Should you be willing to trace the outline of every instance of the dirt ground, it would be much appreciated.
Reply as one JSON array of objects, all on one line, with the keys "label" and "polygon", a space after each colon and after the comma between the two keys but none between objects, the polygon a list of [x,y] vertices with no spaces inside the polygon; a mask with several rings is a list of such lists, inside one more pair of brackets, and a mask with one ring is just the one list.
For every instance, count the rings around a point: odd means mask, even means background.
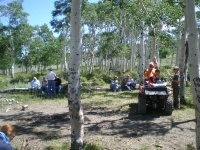
[{"label": "dirt ground", "polygon": [[[194,111],[193,109],[179,110],[174,110],[173,115],[171,116],[166,116],[161,113],[150,112],[146,115],[140,115],[136,113],[137,104],[131,104],[127,113],[113,107],[104,107],[98,106],[88,107],[84,107],[85,121],[85,140],[91,142],[98,144],[106,150],[173,150],[185,150],[195,145],[195,124]],[[17,129],[17,135],[11,144],[18,147],[24,137],[28,137],[30,139],[29,148],[32,150],[43,150],[48,146],[66,142],[70,140],[70,130],[68,109],[66,101],[49,100],[45,100],[41,102],[28,103],[29,107],[27,111],[21,111],[21,106],[24,104],[19,102],[14,102],[14,100],[7,100],[1,96],[0,101],[0,124],[9,123],[16,125]]]}]

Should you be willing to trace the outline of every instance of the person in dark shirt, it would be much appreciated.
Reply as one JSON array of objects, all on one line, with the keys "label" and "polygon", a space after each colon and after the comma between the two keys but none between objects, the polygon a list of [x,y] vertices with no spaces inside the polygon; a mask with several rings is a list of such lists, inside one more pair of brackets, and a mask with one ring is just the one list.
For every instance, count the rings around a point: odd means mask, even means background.
[{"label": "person in dark shirt", "polygon": [[126,90],[131,91],[131,88],[130,83],[131,85],[130,75],[127,75],[127,77],[126,75],[122,81],[121,86],[121,90],[124,91]]},{"label": "person in dark shirt", "polygon": [[[0,130],[0,150],[14,150],[14,148],[10,145],[10,141],[13,140],[14,136],[15,138],[15,134],[16,130],[14,126],[9,124],[6,124],[2,126]],[[22,142],[21,150],[26,150],[28,145],[28,139],[24,139],[23,144]]]},{"label": "person in dark shirt", "polygon": [[180,81],[179,77],[180,79],[179,68],[177,66],[173,68],[174,75],[171,81],[172,85],[173,93],[174,104],[174,108],[179,109],[180,107],[179,91],[180,88],[179,83],[180,83],[179,79]]},{"label": "person in dark shirt", "polygon": [[43,93],[48,93],[48,81],[44,76],[42,81],[41,92]]},{"label": "person in dark shirt", "polygon": [[58,94],[59,95],[62,87],[61,82],[62,84],[62,80],[57,76],[55,76],[55,82],[56,90],[56,94]]},{"label": "person in dark shirt", "polygon": [[160,80],[160,71],[161,70],[157,69],[155,71],[153,82],[156,83],[158,83],[156,82]]}]

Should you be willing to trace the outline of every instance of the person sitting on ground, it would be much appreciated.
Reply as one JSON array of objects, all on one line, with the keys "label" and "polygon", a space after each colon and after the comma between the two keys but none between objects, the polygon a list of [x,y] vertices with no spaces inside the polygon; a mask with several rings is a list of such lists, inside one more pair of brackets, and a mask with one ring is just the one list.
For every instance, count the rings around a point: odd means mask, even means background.
[{"label": "person sitting on ground", "polygon": [[31,82],[31,89],[30,87],[31,91],[32,92],[37,92],[35,91],[39,90],[40,86],[40,81],[35,77],[33,77],[33,80]]},{"label": "person sitting on ground", "polygon": [[[13,140],[14,136],[15,138],[15,134],[16,130],[14,126],[10,124],[7,124],[3,125],[0,129],[0,150],[14,150],[14,148],[10,145],[10,141]],[[24,139],[22,144],[21,146],[21,150],[26,150],[28,145],[28,141],[29,143],[28,139]]]},{"label": "person sitting on ground", "polygon": [[130,79],[130,75],[127,75],[122,81],[121,89],[124,90],[132,91],[131,90],[131,85],[130,87],[131,82]]},{"label": "person sitting on ground", "polygon": [[41,92],[43,93],[47,93],[48,91],[48,81],[44,76],[42,81]]},{"label": "person sitting on ground", "polygon": [[136,86],[136,82],[137,78],[135,77],[133,77],[130,81],[130,86],[131,90],[135,90]]},{"label": "person sitting on ground", "polygon": [[61,80],[56,74],[55,79],[55,84],[56,94],[60,94],[61,89],[62,87],[61,83],[63,82]]},{"label": "person sitting on ground", "polygon": [[111,80],[110,89],[114,92],[118,92],[120,89],[118,83],[118,78],[119,77],[115,76],[114,79]]}]

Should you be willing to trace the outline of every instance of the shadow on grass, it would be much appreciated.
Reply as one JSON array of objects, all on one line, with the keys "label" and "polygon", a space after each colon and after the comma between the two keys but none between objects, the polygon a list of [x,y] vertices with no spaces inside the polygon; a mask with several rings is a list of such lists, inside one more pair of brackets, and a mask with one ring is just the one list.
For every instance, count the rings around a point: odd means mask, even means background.
[{"label": "shadow on grass", "polygon": [[58,139],[66,137],[61,134],[62,130],[67,130],[68,127],[69,129],[69,121],[70,123],[69,114],[67,113],[55,114],[51,115],[47,115],[40,112],[30,111],[28,112],[23,112],[17,113],[13,115],[0,116],[0,118],[2,121],[3,122],[15,121],[16,123],[15,128],[16,126],[17,134],[20,135],[27,134],[36,138],[39,138],[43,140],[49,140]]},{"label": "shadow on grass", "polygon": [[[124,100],[124,99],[128,100],[127,99],[131,100],[132,99],[136,99],[138,95],[138,92],[136,91],[127,91],[119,92],[103,91],[100,91],[92,93],[88,94],[89,93],[83,93],[82,96],[83,101],[84,99],[88,99],[94,97],[102,98],[106,97],[104,98],[108,99],[110,98],[109,102],[112,103],[110,102],[115,101],[115,99],[120,99]],[[96,101],[97,102],[93,102],[93,104],[102,104],[106,101],[102,102]]]},{"label": "shadow on grass", "polygon": [[86,114],[86,116],[88,115],[92,115],[96,116],[93,118],[103,117],[101,116],[106,116],[107,118],[100,120],[102,121],[97,122],[97,121],[93,122],[92,120],[89,120],[86,126],[86,132],[91,132],[89,133],[98,134],[112,136],[118,135],[119,136],[127,138],[134,137],[140,137],[145,135],[156,136],[162,136],[169,132],[172,128],[178,128],[181,130],[190,130],[194,132],[196,132],[194,130],[189,127],[183,128],[185,127],[181,127],[178,125],[183,124],[189,122],[193,122],[196,120],[192,119],[190,120],[185,120],[178,122],[174,122],[171,116],[166,116],[168,119],[164,122],[156,122],[155,119],[160,118],[160,117],[166,115],[161,111],[156,111],[156,112],[148,108],[147,110],[147,114],[145,115],[139,115],[137,111],[137,105],[138,104],[134,103],[133,104],[129,104],[130,107],[128,111],[128,117],[124,117],[122,114],[120,118],[119,119],[120,114],[117,118],[116,115],[121,111],[117,110],[110,110],[106,108],[102,107],[96,107],[89,110]]},{"label": "shadow on grass", "polygon": [[[129,115],[127,116],[122,115],[119,109],[114,110],[111,108],[98,106],[94,107],[84,107],[85,123],[85,133],[93,134],[94,135],[98,134],[104,136],[113,136],[117,135],[118,136],[127,138],[134,137],[140,137],[145,135],[154,136],[160,136],[164,135],[169,132],[173,128],[178,128],[181,130],[187,130],[187,129],[178,125],[188,122],[192,122],[195,120],[185,120],[178,122],[173,121],[172,117],[169,115],[167,121],[158,123],[155,119],[160,117],[161,114],[155,114],[151,112],[146,115],[139,115],[137,112],[137,105],[138,104],[134,103],[129,105],[130,107],[128,111]],[[30,135],[38,139],[38,138],[44,141],[61,139],[63,138],[70,137],[69,132],[65,132],[70,128],[70,122],[69,113],[64,113],[48,115],[41,112],[29,111],[25,112],[20,112],[13,115],[8,115],[0,116],[0,120],[3,122],[15,121],[16,123],[17,134],[21,135],[25,134]],[[193,130],[189,126],[188,130]],[[62,133],[65,131],[64,135]]]},{"label": "shadow on grass", "polygon": [[[140,137],[146,135],[155,136],[164,135],[169,132],[173,128],[178,128],[181,130],[185,130],[187,129],[178,125],[183,124],[189,122],[194,122],[194,120],[185,120],[178,122],[174,121],[171,116],[167,116],[167,121],[163,122],[157,122],[154,120],[164,115],[162,112],[157,112],[147,109],[147,115],[139,115],[137,111],[137,103],[126,104],[121,106],[120,108],[108,107],[104,104],[109,104],[112,102],[110,101],[105,102],[95,102],[96,106],[84,105],[85,125],[85,132],[90,134],[94,134],[113,136],[118,135],[118,136],[127,138],[134,137]],[[20,112],[13,115],[1,115],[0,120],[3,122],[16,121],[17,134],[21,135],[26,134],[31,135],[44,141],[60,139],[70,137],[69,132],[65,133],[70,127],[70,122],[69,113],[64,113],[48,115],[41,112],[29,111],[25,112]],[[111,92],[97,92],[92,94],[100,94],[104,93],[106,97],[107,96],[117,96],[114,98],[121,96],[127,97],[128,96],[132,98],[137,96],[137,92],[126,92],[113,93]],[[189,126],[188,129],[194,131]],[[128,109],[123,110],[126,106]],[[101,104],[105,105],[102,108]],[[65,131],[64,135],[62,133]]]}]

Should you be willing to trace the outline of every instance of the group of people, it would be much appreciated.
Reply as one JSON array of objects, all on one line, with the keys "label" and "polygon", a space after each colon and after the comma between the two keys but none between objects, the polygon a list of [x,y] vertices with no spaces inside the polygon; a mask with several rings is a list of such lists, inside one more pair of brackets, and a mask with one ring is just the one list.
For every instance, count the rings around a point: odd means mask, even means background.
[{"label": "group of people", "polygon": [[40,81],[35,77],[33,77],[33,80],[31,82],[31,91],[33,92],[37,91],[41,91],[42,94],[47,93],[48,93],[49,96],[52,96],[57,94],[59,95],[62,88],[62,84],[61,86],[62,81],[52,70],[51,68],[50,68],[48,73],[47,73],[46,77],[43,77],[42,83],[40,86]]},{"label": "group of people", "polygon": [[[179,109],[180,107],[179,91],[180,87],[180,78],[179,67],[175,66],[173,69],[174,76],[173,77],[172,79],[171,77],[171,83],[173,91],[174,108]],[[160,81],[160,70],[158,68],[157,63],[150,62],[149,64],[149,68],[145,70],[144,74],[148,81],[148,86],[150,86],[154,83],[158,83],[156,82]]]},{"label": "group of people", "polygon": [[112,79],[110,84],[110,88],[113,92],[117,92],[121,90],[123,91],[127,90],[128,91],[134,90],[136,85],[136,78],[132,78],[131,80],[130,75],[125,75],[127,76],[124,76],[123,80],[122,78],[121,87],[119,84],[118,77],[116,76]]}]

